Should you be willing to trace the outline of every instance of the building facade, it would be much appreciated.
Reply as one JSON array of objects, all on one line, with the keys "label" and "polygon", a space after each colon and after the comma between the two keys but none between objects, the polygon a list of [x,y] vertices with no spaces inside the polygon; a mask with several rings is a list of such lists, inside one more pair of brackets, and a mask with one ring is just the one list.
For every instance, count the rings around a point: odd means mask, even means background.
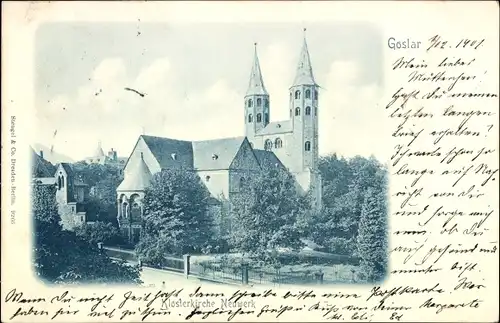
[{"label": "building facade", "polygon": [[60,163],[56,166],[54,166],[43,158],[43,151],[38,154],[31,148],[32,160],[32,179],[34,184],[55,186],[56,190],[55,197],[61,219],[61,224],[64,230],[72,230],[76,227],[86,222],[86,213],[83,206],[84,201],[88,198],[89,190],[86,184],[76,179],[70,164],[66,163]]},{"label": "building facade", "polygon": [[307,44],[304,38],[295,77],[289,89],[289,106],[290,116],[288,120],[271,122],[270,118],[271,108],[270,96],[265,87],[256,48],[252,65],[248,89],[243,99],[243,111],[245,126],[245,136],[203,141],[187,141],[142,135],[139,138],[124,168],[124,179],[117,189],[118,213],[117,217],[119,225],[132,241],[137,241],[140,232],[144,193],[153,175],[163,169],[182,168],[196,172],[215,200],[220,201],[219,205],[214,203],[214,214],[221,213],[217,211],[241,189],[247,180],[257,172],[274,167],[286,168],[294,177],[299,191],[304,194],[310,194],[313,208],[321,207],[321,177],[318,170],[318,107],[318,86],[315,81]]}]

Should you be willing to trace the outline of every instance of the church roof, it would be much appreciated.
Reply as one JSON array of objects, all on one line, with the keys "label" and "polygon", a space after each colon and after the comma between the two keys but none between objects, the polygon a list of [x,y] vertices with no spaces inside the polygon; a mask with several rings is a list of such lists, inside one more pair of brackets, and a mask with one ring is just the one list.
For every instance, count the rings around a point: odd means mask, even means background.
[{"label": "church roof", "polygon": [[53,177],[55,172],[56,172],[56,167],[36,153],[32,147],[30,147],[31,152],[32,164],[32,173],[34,177]]},{"label": "church roof", "polygon": [[293,132],[293,125],[291,120],[284,120],[286,121],[282,121],[272,122],[270,123],[264,128],[257,133],[259,135],[280,134],[279,133]]},{"label": "church roof", "polygon": [[228,138],[192,142],[193,148],[193,161],[194,169],[199,170],[229,169],[245,138],[246,137],[234,137]]},{"label": "church roof", "polygon": [[175,154],[180,165],[187,168],[192,169],[193,165],[193,152],[192,143],[189,141],[177,140],[168,138],[142,135],[142,138],[158,162],[161,169],[168,168],[172,163],[172,154]]},{"label": "church roof", "polygon": [[116,191],[134,191],[138,190],[141,191],[148,187],[152,177],[151,173],[142,156],[139,161],[135,167],[130,171],[125,173],[124,179],[118,187]]},{"label": "church roof", "polygon": [[188,169],[203,170],[228,169],[230,166],[243,142],[246,137],[237,137],[198,141],[186,141],[160,137],[141,135],[144,141],[158,162],[161,169],[171,168],[173,160],[171,155],[175,154],[176,157],[175,162]]},{"label": "church roof", "polygon": [[281,162],[277,156],[271,151],[262,150],[258,149],[254,149],[254,153],[258,161],[260,166],[265,169],[269,169],[273,167],[280,167],[284,168],[283,164]]},{"label": "church roof", "polygon": [[251,72],[249,84],[246,95],[268,95],[267,91],[264,84],[257,52],[257,49],[255,45],[254,59]]},{"label": "church roof", "polygon": [[306,38],[304,37],[302,49],[300,54],[295,78],[292,86],[305,85],[316,85],[312,69]]}]

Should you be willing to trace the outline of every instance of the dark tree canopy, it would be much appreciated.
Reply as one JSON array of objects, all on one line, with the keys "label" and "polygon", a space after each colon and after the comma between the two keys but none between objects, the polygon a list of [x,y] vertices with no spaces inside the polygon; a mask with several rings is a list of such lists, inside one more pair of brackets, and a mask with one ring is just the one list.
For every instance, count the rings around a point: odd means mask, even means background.
[{"label": "dark tree canopy", "polygon": [[298,220],[307,208],[307,202],[305,198],[300,196],[296,188],[296,184],[292,175],[285,171],[278,169],[271,170],[255,176],[248,184],[243,192],[233,200],[232,215],[231,241],[235,250],[262,257],[266,257],[269,253],[279,247],[285,247],[296,249],[302,247],[300,225]]},{"label": "dark tree canopy", "polygon": [[356,241],[366,192],[371,189],[381,193],[376,197],[386,201],[386,167],[373,158],[356,157],[349,159],[339,157],[335,154],[320,158],[319,168],[323,179],[323,209],[315,214],[310,222],[310,237],[317,243],[325,247],[329,252],[350,255],[357,255],[358,251]]},{"label": "dark tree canopy", "polygon": [[150,187],[145,190],[144,205],[143,227],[141,238],[136,248],[139,256],[147,262],[161,263],[162,257],[168,254],[180,255],[189,252],[198,252],[205,247],[212,237],[213,222],[208,210],[210,196],[208,191],[194,172],[178,169],[168,169],[154,175],[152,179]]},{"label": "dark tree canopy", "polygon": [[361,218],[359,226],[359,232],[357,237],[358,249],[358,254],[361,260],[360,263],[362,271],[368,280],[378,282],[383,279],[386,273],[387,265],[387,209],[385,196],[381,196],[385,192],[377,191],[370,187],[365,193],[364,202],[362,207]]},{"label": "dark tree canopy", "polygon": [[75,232],[64,231],[59,224],[60,220],[55,199],[55,187],[35,183],[32,188],[32,208],[34,223],[34,268],[40,279],[53,283],[140,283],[138,270],[126,264],[113,261],[94,246],[76,236]]},{"label": "dark tree canopy", "polygon": [[116,165],[110,164],[88,164],[84,162],[76,162],[72,166],[76,179],[88,185],[90,193],[90,197],[84,202],[88,220],[110,222],[117,225],[116,220],[117,209],[116,202],[116,190],[123,178],[120,172],[120,168]]}]

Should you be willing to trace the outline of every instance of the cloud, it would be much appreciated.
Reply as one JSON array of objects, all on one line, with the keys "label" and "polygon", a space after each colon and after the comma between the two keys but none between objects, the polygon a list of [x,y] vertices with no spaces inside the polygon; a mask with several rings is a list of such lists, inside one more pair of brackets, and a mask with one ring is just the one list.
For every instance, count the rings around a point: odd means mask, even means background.
[{"label": "cloud", "polygon": [[[190,140],[199,140],[244,135],[243,94],[238,91],[239,87],[228,82],[223,73],[210,84],[196,91],[184,90],[185,86],[179,86],[175,68],[168,56],[156,60],[144,67],[134,76],[127,70],[125,62],[119,58],[109,58],[102,61],[88,76],[89,81],[72,94],[60,95],[39,104],[37,141],[46,145],[77,160],[86,157],[94,151],[100,139],[105,149],[114,148],[122,156],[128,156],[143,128],[147,134]],[[384,119],[383,112],[377,107],[381,91],[375,84],[360,85],[360,66],[354,61],[331,62],[330,69],[322,74],[319,70],[316,76],[325,89],[320,91],[319,124],[320,155],[335,152],[346,156],[374,154],[383,159],[388,134],[382,133]],[[271,96],[271,121],[288,119],[288,89],[295,72],[295,50],[281,42],[263,48],[260,58],[264,81]],[[124,91],[125,86],[147,94],[143,97],[129,91]],[[58,130],[57,135],[53,137],[54,129]]]}]

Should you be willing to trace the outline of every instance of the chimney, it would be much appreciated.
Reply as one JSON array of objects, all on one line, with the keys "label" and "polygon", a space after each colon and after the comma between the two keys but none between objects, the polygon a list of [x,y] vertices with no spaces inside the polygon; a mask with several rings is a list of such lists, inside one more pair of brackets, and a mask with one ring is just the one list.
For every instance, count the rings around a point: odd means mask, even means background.
[{"label": "chimney", "polygon": [[39,154],[42,159],[44,158],[43,153],[43,149],[42,151],[41,149]]}]

